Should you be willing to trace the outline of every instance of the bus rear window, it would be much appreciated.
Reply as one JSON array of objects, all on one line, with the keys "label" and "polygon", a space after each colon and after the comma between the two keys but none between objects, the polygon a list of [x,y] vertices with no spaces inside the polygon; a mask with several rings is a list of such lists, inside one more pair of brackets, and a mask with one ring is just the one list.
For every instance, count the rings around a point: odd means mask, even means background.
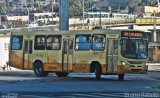
[{"label": "bus rear window", "polygon": [[11,41],[11,50],[21,50],[22,49],[23,37],[24,36],[12,36]]},{"label": "bus rear window", "polygon": [[45,43],[46,45],[46,36],[44,35],[37,35],[35,36],[35,40],[34,49],[37,50],[45,50],[45,45],[46,47]]}]

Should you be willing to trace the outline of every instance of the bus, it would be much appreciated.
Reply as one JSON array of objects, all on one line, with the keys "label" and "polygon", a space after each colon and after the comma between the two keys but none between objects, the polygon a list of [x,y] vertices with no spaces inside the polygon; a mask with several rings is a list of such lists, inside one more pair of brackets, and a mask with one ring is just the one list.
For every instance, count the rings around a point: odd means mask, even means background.
[{"label": "bus", "polygon": [[29,16],[30,24],[31,22],[38,23],[41,25],[42,24],[51,24],[51,23],[53,19],[54,24],[55,23],[59,21],[59,19],[56,15],[55,13],[45,12],[43,13],[30,13]]},{"label": "bus", "polygon": [[135,19],[137,16],[138,15],[132,14],[127,14],[121,13],[117,13],[103,12],[85,12],[85,17],[88,18],[100,18],[101,16],[102,20],[104,18],[131,18]]},{"label": "bus", "polygon": [[29,70],[33,70],[36,76],[47,76],[49,72],[53,72],[59,77],[66,77],[70,72],[89,73],[95,73],[95,77],[97,80],[101,79],[101,75],[117,75],[119,80],[124,80],[125,73],[135,73],[142,74],[147,73],[148,68],[147,64],[148,54],[148,38],[146,32],[135,30],[123,30],[101,29],[91,30],[67,31],[30,31],[12,32],[10,40],[9,59],[9,65],[16,68],[20,69]]},{"label": "bus", "polygon": [[101,15],[101,18],[110,18],[110,15],[109,17],[110,13],[108,12],[85,12],[85,17],[88,18],[88,17],[91,18],[100,18]]}]

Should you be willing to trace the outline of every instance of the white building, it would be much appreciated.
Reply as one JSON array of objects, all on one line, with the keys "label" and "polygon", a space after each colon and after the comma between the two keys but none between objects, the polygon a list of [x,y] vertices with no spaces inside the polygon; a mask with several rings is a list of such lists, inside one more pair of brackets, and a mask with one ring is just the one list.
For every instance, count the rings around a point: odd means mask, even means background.
[{"label": "white building", "polygon": [[6,36],[0,35],[0,68],[4,66],[4,64],[5,66],[7,61],[8,63],[9,57],[9,43],[10,39],[9,36]]}]

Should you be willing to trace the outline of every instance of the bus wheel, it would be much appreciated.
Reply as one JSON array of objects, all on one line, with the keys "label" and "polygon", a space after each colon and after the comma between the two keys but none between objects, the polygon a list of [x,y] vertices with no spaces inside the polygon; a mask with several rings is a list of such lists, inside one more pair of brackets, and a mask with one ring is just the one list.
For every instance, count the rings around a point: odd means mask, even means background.
[{"label": "bus wheel", "polygon": [[43,71],[43,66],[41,62],[36,62],[34,65],[34,72],[36,76],[47,76],[48,74],[48,72]]},{"label": "bus wheel", "polygon": [[101,70],[100,66],[96,66],[95,72],[95,76],[96,80],[100,80],[101,78]]},{"label": "bus wheel", "polygon": [[56,75],[59,77],[65,77],[70,73],[66,72],[56,72]]},{"label": "bus wheel", "polygon": [[120,81],[124,80],[124,74],[118,74],[118,80],[120,80]]}]

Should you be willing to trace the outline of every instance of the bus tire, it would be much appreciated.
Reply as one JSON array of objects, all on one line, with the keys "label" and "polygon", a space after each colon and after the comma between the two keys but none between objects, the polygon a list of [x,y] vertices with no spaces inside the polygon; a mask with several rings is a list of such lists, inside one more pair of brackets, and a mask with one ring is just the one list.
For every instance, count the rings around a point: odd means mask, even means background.
[{"label": "bus tire", "polygon": [[124,74],[118,74],[118,79],[119,81],[123,81],[124,79]]},{"label": "bus tire", "polygon": [[43,64],[40,62],[36,62],[34,65],[34,72],[36,76],[41,76],[39,77],[46,76],[48,75],[48,72],[44,71],[43,68]]},{"label": "bus tire", "polygon": [[66,72],[55,72],[55,74],[59,77],[68,77],[66,76],[70,73]]},{"label": "bus tire", "polygon": [[100,80],[101,78],[101,67],[98,65],[96,65],[95,72],[95,76],[96,80]]}]

